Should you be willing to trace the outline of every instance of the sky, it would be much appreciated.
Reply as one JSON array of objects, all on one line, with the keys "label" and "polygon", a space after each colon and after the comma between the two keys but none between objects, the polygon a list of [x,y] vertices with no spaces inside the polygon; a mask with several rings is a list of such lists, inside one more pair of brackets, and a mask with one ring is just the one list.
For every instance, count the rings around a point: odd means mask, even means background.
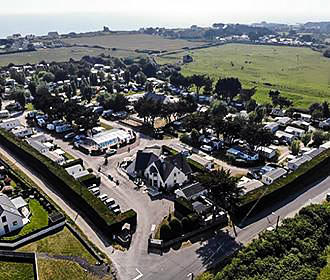
[{"label": "sky", "polygon": [[1,2],[0,17],[0,33],[10,32],[21,27],[24,31],[30,27],[32,32],[40,33],[43,29],[50,28],[62,30],[66,29],[77,28],[82,30],[88,27],[93,28],[97,26],[101,29],[105,24],[114,30],[125,29],[136,29],[147,26],[176,27],[187,27],[193,24],[204,26],[211,26],[214,22],[233,23],[251,23],[263,21],[293,24],[310,21],[323,21],[330,20],[330,0],[212,0],[121,0],[51,0],[10,0]]}]

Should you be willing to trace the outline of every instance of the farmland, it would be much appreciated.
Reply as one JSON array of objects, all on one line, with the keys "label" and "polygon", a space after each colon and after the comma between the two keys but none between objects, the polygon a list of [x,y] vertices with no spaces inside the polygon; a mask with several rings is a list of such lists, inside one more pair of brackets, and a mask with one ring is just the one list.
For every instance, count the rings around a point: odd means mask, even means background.
[{"label": "farmland", "polygon": [[17,65],[22,65],[28,63],[35,64],[41,61],[52,62],[63,62],[67,61],[71,58],[79,61],[82,57],[87,55],[92,56],[96,56],[102,53],[116,57],[125,57],[134,54],[133,52],[129,51],[122,51],[118,50],[116,51],[112,51],[94,48],[76,47],[66,47],[64,48],[46,49],[42,49],[32,52],[25,52],[12,54],[0,55],[0,66],[6,66],[10,63]]},{"label": "farmland", "polygon": [[141,34],[124,34],[122,35],[106,35],[90,37],[84,37],[65,39],[63,40],[64,42],[72,45],[76,44],[81,45],[95,46],[95,45],[107,48],[115,48],[125,50],[129,50],[133,51],[137,49],[144,50],[142,49],[165,51],[170,51],[177,50],[181,49],[185,47],[195,47],[200,46],[204,44],[203,42],[191,42],[186,40],[174,39],[167,39],[157,36]]},{"label": "farmland", "polygon": [[[257,93],[255,97],[258,102],[263,103],[269,102],[268,93],[270,89],[278,89],[286,96],[293,100],[295,106],[306,107],[315,102],[321,102],[330,99],[330,59],[325,58],[319,53],[306,48],[246,45],[242,44],[230,44],[226,45],[193,51],[189,52],[194,57],[194,62],[183,66],[182,71],[184,75],[201,74],[207,74],[216,79],[220,77],[227,77],[231,76],[239,78],[245,87],[257,86]],[[175,63],[181,60],[183,53],[176,53],[178,54],[160,57],[157,59],[160,64],[169,63]]]}]

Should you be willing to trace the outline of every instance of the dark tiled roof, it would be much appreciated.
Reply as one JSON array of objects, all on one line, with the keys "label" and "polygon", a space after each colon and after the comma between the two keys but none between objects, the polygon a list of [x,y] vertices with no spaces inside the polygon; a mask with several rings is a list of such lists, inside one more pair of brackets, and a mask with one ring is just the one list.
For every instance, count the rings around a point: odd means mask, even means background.
[{"label": "dark tiled roof", "polygon": [[166,181],[168,177],[171,173],[175,166],[169,162],[165,160],[164,161],[158,160],[155,163],[155,165],[164,183]]},{"label": "dark tiled roof", "polygon": [[137,154],[135,164],[135,170],[136,172],[143,171],[154,162],[158,160],[158,157],[154,154],[152,152],[148,152],[138,151]]},{"label": "dark tiled roof", "polygon": [[190,185],[180,190],[184,193],[184,194],[186,197],[188,199],[194,195],[199,193],[205,190],[205,189],[206,188],[199,183],[195,183],[197,184]]},{"label": "dark tiled roof", "polygon": [[180,152],[179,154],[178,154],[174,156],[168,157],[166,160],[170,162],[186,175],[191,174],[192,172],[191,168],[186,159]]}]

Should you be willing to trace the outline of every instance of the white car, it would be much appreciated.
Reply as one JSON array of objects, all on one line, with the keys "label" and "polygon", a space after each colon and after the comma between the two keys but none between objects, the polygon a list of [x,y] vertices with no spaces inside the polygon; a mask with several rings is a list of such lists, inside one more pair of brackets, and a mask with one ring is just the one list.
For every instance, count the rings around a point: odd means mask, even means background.
[{"label": "white car", "polygon": [[211,146],[207,145],[203,145],[202,147],[201,145],[201,150],[205,152],[210,153],[214,150],[213,149]]},{"label": "white car", "polygon": [[103,203],[108,197],[108,195],[106,194],[101,194],[103,195],[99,195],[98,197]]},{"label": "white car", "polygon": [[115,200],[113,198],[110,198],[106,199],[104,203],[108,206],[113,205],[115,204]]},{"label": "white car", "polygon": [[99,195],[100,193],[100,189],[97,187],[94,188],[89,191],[94,195]]}]

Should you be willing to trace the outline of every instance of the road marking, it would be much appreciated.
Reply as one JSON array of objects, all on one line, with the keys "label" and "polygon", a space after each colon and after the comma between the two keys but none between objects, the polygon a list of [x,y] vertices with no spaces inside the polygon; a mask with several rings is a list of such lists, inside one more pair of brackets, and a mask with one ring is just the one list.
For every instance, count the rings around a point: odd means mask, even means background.
[{"label": "road marking", "polygon": [[139,275],[132,280],[137,280],[141,278],[142,276],[143,278],[143,274],[136,268],[136,272],[137,271]]}]

